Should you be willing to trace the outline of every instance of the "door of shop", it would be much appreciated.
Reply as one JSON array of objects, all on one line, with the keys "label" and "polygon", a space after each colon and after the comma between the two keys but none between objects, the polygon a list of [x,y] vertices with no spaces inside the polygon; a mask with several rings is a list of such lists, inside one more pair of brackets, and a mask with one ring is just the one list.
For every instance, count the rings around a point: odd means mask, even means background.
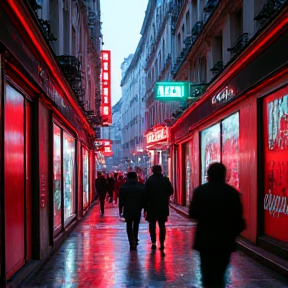
[{"label": "door of shop", "polygon": [[4,182],[5,218],[4,222],[5,226],[5,269],[6,279],[8,279],[25,264],[26,251],[25,246],[27,233],[25,231],[25,219],[27,220],[25,213],[26,209],[25,200],[27,200],[25,194],[30,187],[25,180],[27,167],[29,167],[29,158],[25,157],[27,146],[25,144],[25,116],[25,101],[23,96],[11,86],[7,84],[5,88],[4,107]]}]

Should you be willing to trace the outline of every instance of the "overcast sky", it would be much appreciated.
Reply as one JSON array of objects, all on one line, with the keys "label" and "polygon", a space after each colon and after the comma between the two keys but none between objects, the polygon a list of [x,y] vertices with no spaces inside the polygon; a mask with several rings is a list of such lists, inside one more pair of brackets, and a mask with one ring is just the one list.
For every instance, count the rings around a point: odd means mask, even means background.
[{"label": "overcast sky", "polygon": [[111,89],[112,97],[111,95],[112,106],[117,103],[121,96],[121,89],[120,85],[121,79],[121,65],[126,57],[127,58],[131,53],[134,53],[141,36],[140,33],[147,6],[148,0],[101,0],[101,11],[102,33],[104,37],[104,44],[102,47],[103,50],[111,50],[111,71],[112,75],[111,84],[112,85]]}]

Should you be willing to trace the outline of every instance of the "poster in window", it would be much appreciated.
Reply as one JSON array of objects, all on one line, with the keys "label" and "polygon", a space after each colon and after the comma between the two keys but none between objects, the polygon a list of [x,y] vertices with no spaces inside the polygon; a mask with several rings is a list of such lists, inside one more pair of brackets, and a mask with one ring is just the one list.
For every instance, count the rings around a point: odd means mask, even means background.
[{"label": "poster in window", "polygon": [[201,132],[201,183],[204,183],[208,181],[206,179],[207,175],[207,170],[210,164],[216,162],[220,162],[221,155],[219,154],[221,153],[220,148],[220,123],[218,123],[206,129]]},{"label": "poster in window", "polygon": [[222,121],[222,162],[226,167],[227,171],[226,178],[226,182],[237,189],[239,189],[239,169],[238,171],[239,163],[239,113],[235,113]]},{"label": "poster in window", "polygon": [[265,234],[273,238],[286,242],[288,242],[288,159],[288,94],[286,88],[286,93],[279,91],[279,92],[264,99],[264,151],[265,155],[264,174],[264,197],[263,201],[264,211],[264,230]]}]

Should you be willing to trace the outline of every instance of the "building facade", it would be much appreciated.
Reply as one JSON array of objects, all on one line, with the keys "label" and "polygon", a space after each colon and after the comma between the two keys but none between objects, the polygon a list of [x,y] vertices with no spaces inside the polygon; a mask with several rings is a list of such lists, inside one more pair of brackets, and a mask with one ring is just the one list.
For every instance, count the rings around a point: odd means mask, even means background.
[{"label": "building facade", "polygon": [[175,193],[174,202],[180,205],[188,206],[193,195],[194,188],[206,181],[206,173],[208,165],[218,160],[227,166],[227,182],[240,191],[248,228],[241,234],[245,239],[287,259],[288,228],[287,197],[287,159],[287,109],[288,79],[287,75],[288,63],[287,52],[288,38],[287,27],[288,5],[287,1],[223,1],[174,1],[174,16],[172,23],[174,39],[172,58],[172,68],[173,80],[182,81],[187,78],[192,83],[205,84],[205,89],[198,98],[184,110],[170,129],[171,135],[170,143],[173,172],[172,177]]},{"label": "building facade", "polygon": [[16,275],[25,275],[25,268],[45,260],[67,236],[92,203],[94,195],[95,163],[94,147],[95,129],[101,124],[100,105],[100,52],[101,48],[100,1],[23,1],[5,0],[0,3],[0,120],[1,126],[0,155],[1,175],[0,173],[1,197],[0,261],[1,285]]}]

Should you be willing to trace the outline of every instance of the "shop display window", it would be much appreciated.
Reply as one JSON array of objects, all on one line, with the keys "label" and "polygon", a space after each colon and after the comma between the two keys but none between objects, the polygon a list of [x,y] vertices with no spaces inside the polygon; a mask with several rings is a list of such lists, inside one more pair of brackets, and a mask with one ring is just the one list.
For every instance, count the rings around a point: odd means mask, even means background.
[{"label": "shop display window", "polygon": [[226,182],[235,188],[239,189],[239,149],[239,113],[235,113],[222,121],[222,163],[226,166],[227,170],[226,178]]},{"label": "shop display window", "polygon": [[207,169],[211,163],[216,162],[220,162],[221,158],[220,151],[221,151],[220,146],[220,123],[218,123],[206,129],[201,132],[201,183],[203,183],[207,182]]},{"label": "shop display window", "polygon": [[221,162],[225,165],[227,169],[226,182],[231,185],[237,189],[239,189],[239,114],[238,112],[226,118],[222,121],[206,129],[201,132],[201,180],[204,184],[207,180],[207,170],[210,164],[214,162]]},{"label": "shop display window", "polygon": [[65,132],[63,132],[63,172],[64,206],[64,221],[70,217],[75,214],[76,205],[75,204],[75,167],[75,139]]},{"label": "shop display window", "polygon": [[61,225],[61,211],[62,207],[61,198],[61,181],[62,177],[61,170],[61,129],[57,126],[54,123],[53,128],[53,181],[53,185],[54,207],[54,228],[55,228]]},{"label": "shop display window", "polygon": [[265,155],[264,172],[264,197],[263,201],[264,211],[264,233],[269,236],[288,243],[288,159],[288,94],[286,88],[286,93],[280,91],[264,99],[264,104],[263,108],[264,116],[264,151]]},{"label": "shop display window", "polygon": [[89,156],[88,151],[87,149],[83,147],[82,151],[83,167],[83,180],[82,178],[83,184],[83,206],[85,209],[89,203]]}]

